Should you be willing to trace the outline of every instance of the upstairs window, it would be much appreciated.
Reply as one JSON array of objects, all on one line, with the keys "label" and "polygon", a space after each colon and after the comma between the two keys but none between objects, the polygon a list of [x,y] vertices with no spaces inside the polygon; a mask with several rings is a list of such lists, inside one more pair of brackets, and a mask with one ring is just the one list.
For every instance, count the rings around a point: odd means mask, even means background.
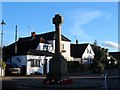
[{"label": "upstairs window", "polygon": [[48,51],[48,45],[43,45],[43,49],[44,51]]},{"label": "upstairs window", "polygon": [[92,54],[91,48],[90,50],[90,54]]},{"label": "upstairs window", "polygon": [[62,44],[62,50],[64,50],[64,44]]},{"label": "upstairs window", "polygon": [[87,49],[87,53],[89,53],[89,49]]}]

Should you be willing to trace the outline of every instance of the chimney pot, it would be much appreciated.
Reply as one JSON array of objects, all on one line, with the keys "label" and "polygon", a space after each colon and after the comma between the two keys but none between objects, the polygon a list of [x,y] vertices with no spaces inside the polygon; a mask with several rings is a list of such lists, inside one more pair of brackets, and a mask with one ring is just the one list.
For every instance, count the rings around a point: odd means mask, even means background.
[{"label": "chimney pot", "polygon": [[78,44],[78,39],[76,39],[76,44]]},{"label": "chimney pot", "polygon": [[36,35],[35,31],[34,33],[33,31],[31,34],[31,37],[35,37]]}]

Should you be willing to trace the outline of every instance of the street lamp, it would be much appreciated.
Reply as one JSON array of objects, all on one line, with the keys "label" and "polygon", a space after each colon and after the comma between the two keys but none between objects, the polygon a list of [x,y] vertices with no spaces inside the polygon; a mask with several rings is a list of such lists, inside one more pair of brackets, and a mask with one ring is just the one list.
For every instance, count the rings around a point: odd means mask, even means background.
[{"label": "street lamp", "polygon": [[3,55],[3,26],[7,24],[3,21],[5,20],[2,20],[1,24],[2,28],[1,33],[1,78],[2,76],[2,67]]}]

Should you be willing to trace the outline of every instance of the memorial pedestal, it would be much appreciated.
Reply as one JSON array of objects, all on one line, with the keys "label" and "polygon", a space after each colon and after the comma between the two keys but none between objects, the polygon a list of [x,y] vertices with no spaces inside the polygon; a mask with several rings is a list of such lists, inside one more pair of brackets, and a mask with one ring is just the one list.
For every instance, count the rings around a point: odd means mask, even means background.
[{"label": "memorial pedestal", "polygon": [[67,62],[64,58],[63,56],[54,56],[50,61],[49,71],[49,75],[48,73],[46,79],[49,80],[55,80],[60,81],[58,80],[68,79],[69,78],[67,72]]}]

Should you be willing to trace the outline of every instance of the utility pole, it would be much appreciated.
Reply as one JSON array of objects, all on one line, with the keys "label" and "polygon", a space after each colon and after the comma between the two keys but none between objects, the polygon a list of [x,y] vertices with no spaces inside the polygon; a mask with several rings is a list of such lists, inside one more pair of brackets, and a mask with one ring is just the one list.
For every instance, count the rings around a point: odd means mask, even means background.
[{"label": "utility pole", "polygon": [[1,78],[2,76],[2,67],[3,55],[3,26],[7,24],[3,21],[5,20],[2,20],[1,24],[2,28],[1,33]]},{"label": "utility pole", "polygon": [[17,26],[16,24],[15,33],[15,55],[17,52]]}]

